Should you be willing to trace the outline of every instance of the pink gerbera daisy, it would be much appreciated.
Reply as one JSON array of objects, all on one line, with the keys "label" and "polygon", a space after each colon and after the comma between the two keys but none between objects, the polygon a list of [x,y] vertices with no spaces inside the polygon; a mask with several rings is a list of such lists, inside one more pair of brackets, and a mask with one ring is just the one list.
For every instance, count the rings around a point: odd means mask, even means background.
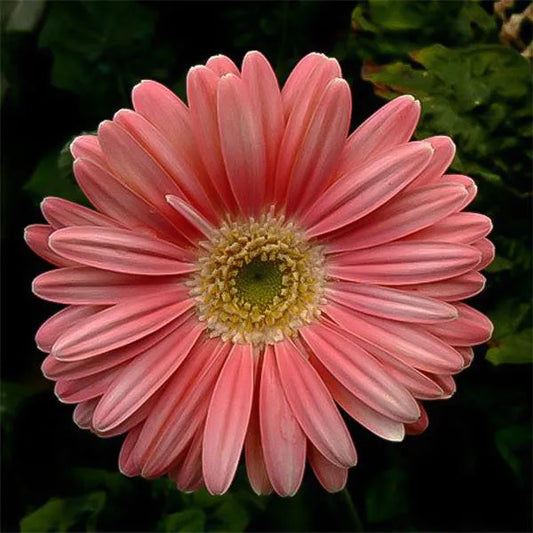
[{"label": "pink gerbera daisy", "polygon": [[343,488],[349,468],[356,463],[356,450],[337,406],[375,434],[395,442],[427,428],[427,416],[419,401],[447,398],[455,391],[453,376],[471,363],[474,345],[488,341],[493,327],[485,316],[459,301],[481,292],[486,280],[478,271],[491,262],[495,250],[486,238],[492,223],[483,215],[463,211],[477,193],[470,177],[444,174],[454,156],[454,145],[447,136],[409,142],[420,115],[420,103],[408,95],[391,101],[348,136],[352,97],[336,60],[314,53],[302,58],[280,91],[273,68],[258,51],[246,54],[240,71],[228,57],[216,56],[190,70],[187,80],[188,106],[161,84],[145,80],[132,90],[133,110],[122,110],[99,126],[98,135],[81,135],[71,145],[76,179],[96,211],[59,198],[45,198],[41,209],[48,223],[26,228],[27,245],[57,268],[36,277],[32,289],[40,298],[68,305],[45,322],[36,335],[37,346],[48,354],[42,368],[62,402],[78,404],[73,414],[77,424],[103,437],[126,434],[119,461],[122,473],[153,478],[167,473],[183,491],[205,486],[213,494],[225,493],[233,480],[243,449],[248,477],[255,492],[293,495],[300,485],[307,460],[322,485],[331,492]]}]

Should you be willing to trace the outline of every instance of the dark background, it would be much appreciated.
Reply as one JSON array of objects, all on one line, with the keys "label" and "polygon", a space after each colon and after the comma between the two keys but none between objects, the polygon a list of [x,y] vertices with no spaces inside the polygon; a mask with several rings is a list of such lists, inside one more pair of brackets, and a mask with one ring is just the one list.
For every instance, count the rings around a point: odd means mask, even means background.
[{"label": "dark background", "polygon": [[[531,39],[531,25],[525,20],[514,37],[501,36],[509,17],[526,9],[526,2],[495,15],[493,2],[113,2],[2,2],[2,383],[0,405],[2,414],[1,531],[9,531],[531,531],[531,365],[531,239],[531,86],[528,62],[521,54]],[[78,133],[90,131],[121,107],[130,107],[129,90],[141,79],[152,78],[166,84],[183,97],[186,70],[220,52],[239,62],[248,49],[259,49],[269,58],[282,82],[300,57],[313,50],[337,57],[352,88],[354,100],[353,125],[358,124],[395,94],[412,93],[422,101],[424,113],[417,135],[450,134],[459,146],[454,170],[476,178],[480,193],[473,207],[493,217],[498,257],[489,270],[487,290],[471,302],[493,319],[496,329],[491,345],[478,347],[472,367],[457,377],[458,393],[447,402],[426,403],[431,425],[425,433],[398,443],[386,442],[350,422],[361,463],[351,471],[346,491],[335,495],[326,494],[310,475],[295,498],[256,497],[249,488],[242,470],[228,496],[214,498],[204,492],[184,496],[165,480],[126,479],[117,472],[120,438],[104,440],[78,429],[71,420],[72,406],[60,405],[39,369],[43,357],[32,340],[38,326],[59,307],[39,300],[31,294],[31,279],[49,267],[26,248],[22,238],[24,226],[42,221],[38,205],[43,196],[55,195],[81,201],[71,174],[69,157],[63,148]]]}]

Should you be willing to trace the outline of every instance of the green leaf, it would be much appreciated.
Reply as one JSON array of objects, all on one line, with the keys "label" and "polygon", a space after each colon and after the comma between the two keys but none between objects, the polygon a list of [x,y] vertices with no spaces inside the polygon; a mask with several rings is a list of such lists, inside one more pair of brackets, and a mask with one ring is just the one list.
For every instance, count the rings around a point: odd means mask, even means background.
[{"label": "green leaf", "polygon": [[527,328],[511,335],[506,336],[496,341],[497,346],[490,347],[485,358],[495,365],[505,364],[503,363],[516,364],[533,363],[533,328]]},{"label": "green leaf", "polygon": [[36,532],[55,532],[78,531],[82,530],[89,531],[95,530],[98,516],[104,507],[106,499],[105,492],[95,492],[82,496],[62,499],[60,498],[53,498],[39,508],[24,517],[20,522],[20,527],[21,533]]},{"label": "green leaf", "polygon": [[24,187],[24,188],[34,199],[38,204],[45,196],[56,196],[79,203],[87,204],[87,200],[80,189],[75,180],[72,168],[73,159],[69,149],[71,138],[64,146],[58,154],[54,152],[47,155],[38,163],[37,167]]},{"label": "green leaf", "polygon": [[206,515],[201,509],[196,508],[192,508],[165,516],[160,521],[157,526],[157,531],[172,532],[201,532],[205,530]]},{"label": "green leaf", "polygon": [[496,446],[502,457],[511,469],[518,480],[522,483],[526,482],[528,474],[531,470],[531,456],[530,452],[531,448],[532,436],[530,424],[515,424],[498,430],[495,434],[495,438]]}]

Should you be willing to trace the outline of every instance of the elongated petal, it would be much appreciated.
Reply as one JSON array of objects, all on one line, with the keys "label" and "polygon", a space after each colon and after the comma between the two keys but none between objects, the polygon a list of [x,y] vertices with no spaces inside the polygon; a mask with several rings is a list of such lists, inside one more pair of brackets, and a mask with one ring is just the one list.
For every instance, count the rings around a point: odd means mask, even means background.
[{"label": "elongated petal", "polygon": [[388,285],[403,285],[442,280],[461,275],[476,267],[480,260],[480,253],[474,248],[468,245],[445,243],[438,243],[419,241],[410,241],[406,242],[394,242],[373,248],[340,254],[332,257],[328,270],[331,276],[350,281]]},{"label": "elongated petal", "polygon": [[404,322],[425,323],[432,323],[452,320],[457,317],[457,311],[453,306],[438,300],[416,295],[413,291],[407,292],[387,287],[339,281],[330,285],[326,291],[326,297],[363,313]]},{"label": "elongated petal", "polygon": [[93,418],[94,426],[98,431],[105,432],[112,429],[134,413],[161,387],[165,384],[170,377],[188,355],[203,330],[203,325],[197,325],[193,319],[179,327],[158,343],[131,361],[102,398],[96,410]]},{"label": "elongated petal", "polygon": [[412,422],[418,419],[419,414],[416,402],[408,391],[389,376],[382,366],[353,340],[339,328],[316,321],[310,327],[302,328],[301,334],[317,358],[338,381],[351,392],[373,409],[394,420],[402,422]]},{"label": "elongated petal", "polygon": [[56,229],[68,226],[97,226],[110,227],[123,226],[120,222],[115,221],[100,213],[64,199],[55,197],[46,197],[41,203],[41,209],[46,220]]},{"label": "elongated petal", "polygon": [[443,136],[434,136],[424,140],[432,145],[434,149],[434,154],[429,164],[419,176],[407,188],[412,189],[433,183],[437,183],[454,159],[456,148],[454,143],[449,137]]},{"label": "elongated petal", "polygon": [[339,176],[349,172],[369,159],[377,156],[395,146],[407,142],[411,137],[416,127],[420,114],[420,103],[410,95],[403,95],[386,104],[359,126],[350,136],[342,153],[339,169]]},{"label": "elongated petal", "polygon": [[406,291],[411,291],[429,297],[438,299],[449,302],[453,302],[474,296],[483,290],[486,280],[484,276],[477,272],[472,271],[462,275],[448,279],[434,282],[415,284],[403,286],[397,286],[396,288]]},{"label": "elongated petal", "polygon": [[441,399],[444,395],[443,389],[430,379],[429,379],[425,373],[416,369],[405,362],[390,355],[390,354],[374,345],[359,338],[358,342],[362,347],[376,358],[384,367],[389,375],[408,390],[415,398],[428,400]]},{"label": "elongated petal", "polygon": [[261,122],[266,156],[265,179],[266,183],[265,202],[268,206],[272,202],[274,190],[274,176],[276,163],[284,128],[284,121],[281,95],[275,73],[265,57],[257,51],[251,51],[245,55],[242,65],[242,79],[248,90],[252,106],[257,118]]},{"label": "elongated petal", "polygon": [[198,428],[203,427],[211,394],[218,375],[225,361],[229,348],[215,339],[209,340],[202,338],[191,355],[170,380],[154,410],[147,421],[136,450],[136,456],[143,466],[143,475],[154,477],[162,474],[184,450]]},{"label": "elongated petal", "polygon": [[338,62],[334,59],[318,53],[310,53],[300,60],[291,72],[282,89],[282,99],[286,119],[293,113],[304,115],[316,104],[327,85],[334,78],[341,77],[341,70]]},{"label": "elongated petal", "polygon": [[196,230],[204,236],[209,238],[214,229],[207,219],[204,218],[202,214],[184,200],[176,196],[171,195],[167,195],[166,199],[169,204],[194,226]]},{"label": "elongated petal", "polygon": [[44,352],[50,352],[53,345],[62,334],[68,329],[83,321],[85,319],[91,317],[104,309],[104,306],[68,306],[53,315],[43,323],[36,333],[35,340],[38,348]]},{"label": "elongated petal", "polygon": [[181,236],[179,229],[153,205],[119,181],[110,171],[88,159],[77,159],[74,163],[74,173],[81,189],[94,206],[103,213],[116,220],[120,220],[125,226],[131,229],[142,228],[142,232],[173,239],[178,242],[187,242]]},{"label": "elongated petal", "polygon": [[421,417],[417,422],[410,424],[406,424],[405,428],[407,435],[416,435],[420,434],[426,430],[429,424],[429,421],[427,413],[421,403],[420,405]]},{"label": "elongated petal", "polygon": [[31,250],[44,260],[58,267],[79,266],[79,263],[69,260],[59,255],[49,247],[49,239],[54,230],[51,226],[43,224],[32,224],[34,225],[27,226],[24,231],[24,240]]},{"label": "elongated petal", "polygon": [[257,495],[269,494],[274,491],[267,472],[265,463],[260,429],[259,412],[259,396],[261,373],[261,364],[262,358],[256,359],[254,390],[254,395],[248,430],[245,441],[245,463],[249,481],[252,488]]},{"label": "elongated petal", "polygon": [[109,388],[116,378],[121,372],[125,368],[125,364],[123,364],[96,374],[72,380],[61,380],[56,383],[54,391],[59,400],[64,403],[78,403],[102,396]]},{"label": "elongated petal", "polygon": [[202,451],[203,429],[201,426],[195,433],[192,439],[189,447],[175,477],[177,486],[180,490],[187,491],[196,490],[203,484],[202,467]]},{"label": "elongated petal", "polygon": [[219,78],[213,71],[206,67],[199,66],[190,69],[187,78],[187,93],[191,116],[191,123],[195,140],[198,147],[202,147],[200,155],[207,171],[213,188],[217,191],[221,202],[231,214],[236,212],[236,203],[228,179],[221,150],[217,109],[217,93]]},{"label": "elongated petal", "polygon": [[347,135],[351,113],[351,94],[348,84],[342,79],[336,78],[328,84],[307,127],[307,131],[301,141],[298,152],[294,156],[294,164],[291,171],[287,202],[287,213],[305,212],[306,207],[325,189],[335,169]]},{"label": "elongated petal", "polygon": [[308,455],[309,461],[315,475],[320,483],[328,492],[333,493],[341,491],[346,485],[348,474],[348,469],[346,468],[340,467],[332,463],[309,442],[309,450]]},{"label": "elongated petal", "polygon": [[91,161],[102,167],[107,169],[109,168],[105,157],[102,151],[97,135],[80,135],[73,140],[70,146],[71,153],[74,159],[83,158]]},{"label": "elongated petal", "polygon": [[212,394],[205,426],[202,455],[204,481],[209,492],[213,494],[222,494],[227,490],[233,479],[242,450],[250,416],[253,394],[253,354],[251,346],[235,344],[221,372]]},{"label": "elongated petal", "polygon": [[180,274],[194,271],[196,267],[190,262],[191,256],[189,252],[167,241],[136,233],[129,230],[114,228],[106,228],[91,226],[77,226],[58,230],[52,234],[49,241],[50,247],[57,253],[68,259],[94,267],[129,274],[158,275]]},{"label": "elongated petal", "polygon": [[287,122],[282,140],[276,169],[274,199],[279,202],[285,203],[290,176],[298,154],[306,136],[311,121],[316,112],[320,101],[326,88],[331,81],[341,76],[340,68],[338,62],[321,54],[308,54],[295,68],[289,77],[282,90],[282,101]]},{"label": "elongated petal", "polygon": [[221,54],[210,57],[206,63],[206,67],[213,71],[217,76],[221,77],[229,73],[240,76],[239,70],[233,61],[228,57]]},{"label": "elongated petal", "polygon": [[355,449],[347,429],[333,401],[331,395],[314,369],[290,340],[285,341],[274,344],[274,349],[282,386],[289,404],[298,422],[309,439],[326,458],[338,466],[346,468],[354,465],[357,460]]},{"label": "elongated petal", "polygon": [[440,242],[453,242],[457,243],[470,244],[481,239],[490,233],[492,229],[492,221],[487,217],[478,213],[463,212],[453,214],[431,226],[408,236],[407,239],[412,240],[416,240]]},{"label": "elongated petal", "polygon": [[133,452],[143,426],[142,423],[129,431],[122,445],[119,456],[119,469],[122,474],[129,477],[133,477],[139,475],[141,472],[140,466],[136,463]]},{"label": "elongated petal", "polygon": [[98,127],[98,135],[101,146],[109,165],[121,182],[144,198],[155,206],[171,220],[177,219],[176,213],[172,211],[165,200],[165,194],[181,195],[180,188],[148,151],[133,136],[117,123],[113,121],[105,121]]},{"label": "elongated petal", "polygon": [[493,262],[495,255],[495,247],[493,243],[487,239],[483,238],[478,241],[471,243],[471,246],[480,252],[481,258],[479,262],[476,266],[476,270],[481,270],[485,268]]},{"label": "elongated petal", "polygon": [[100,372],[129,360],[148,349],[172,332],[180,324],[180,317],[147,336],[139,340],[119,348],[90,357],[83,359],[72,361],[57,360],[52,354],[45,358],[41,367],[42,372],[47,378],[55,380],[62,379],[76,379]]},{"label": "elongated petal", "polygon": [[309,228],[307,232],[308,236],[317,236],[340,228],[361,218],[378,208],[398,193],[420,173],[429,162],[432,156],[433,149],[429,143],[419,142],[413,142],[392,149],[380,158],[374,159],[339,178],[325,193],[321,195],[308,211],[303,221]]},{"label": "elongated petal", "polygon": [[85,401],[78,404],[75,409],[73,415],[73,419],[77,426],[83,429],[91,429],[92,425],[92,418],[95,409],[99,401],[100,397],[96,397]]},{"label": "elongated petal", "polygon": [[[247,87],[241,79],[233,75],[227,74],[221,80],[218,87],[218,120],[221,148],[225,166],[232,191],[242,214],[247,216],[258,215],[263,205],[266,186],[266,150],[261,121],[254,108]],[[252,189],[254,194],[249,194]]]},{"label": "elongated petal", "polygon": [[[410,234],[421,235],[425,233],[422,229],[429,226],[429,232],[441,219],[448,220],[448,216],[460,207],[468,193],[462,185],[449,183],[433,184],[410,191],[403,191],[385,205],[361,219],[338,235],[325,236],[326,253],[338,252],[366,248],[390,242]],[[417,240],[442,240],[421,237]]]},{"label": "elongated petal", "polygon": [[184,289],[181,288],[147,297],[134,298],[106,309],[86,319],[74,329],[69,329],[57,339],[52,349],[52,354],[59,359],[66,360],[80,360],[129,344],[157,330],[184,313],[194,305],[194,300],[190,299]]},{"label": "elongated petal", "polygon": [[455,346],[471,346],[485,343],[491,338],[493,331],[493,325],[487,317],[478,311],[467,305],[462,303],[457,303],[455,306],[459,314],[457,319],[445,326],[436,324],[426,326],[426,329],[446,342]]},{"label": "elongated petal", "polygon": [[439,182],[443,183],[447,182],[454,183],[459,183],[463,185],[467,190],[469,194],[464,201],[463,204],[459,210],[463,209],[467,206],[473,201],[477,194],[478,189],[474,181],[470,177],[462,175],[457,175],[445,174],[440,178]]},{"label": "elongated petal", "polygon": [[399,441],[403,440],[404,434],[404,424],[394,420],[378,412],[371,408],[352,393],[333,377],[319,359],[314,356],[312,363],[315,368],[331,393],[335,401],[353,418],[362,425],[380,437],[392,441]]},{"label": "elongated petal", "polygon": [[463,366],[463,360],[456,350],[419,326],[381,319],[361,314],[355,311],[344,309],[337,305],[328,305],[325,310],[338,324],[354,335],[388,353],[391,357],[395,357],[406,363],[422,370],[438,373],[452,373],[460,371]]},{"label": "elongated petal", "polygon": [[285,397],[280,381],[272,346],[265,347],[260,386],[260,404],[259,408],[261,435],[265,462],[269,478],[275,491],[281,496],[291,496],[295,494],[301,483],[304,474],[306,454],[306,438],[295,417]]},{"label": "elongated petal", "polygon": [[132,136],[175,182],[187,200],[191,203],[206,216],[215,219],[213,215],[217,212],[218,206],[213,205],[196,174],[196,168],[189,163],[189,158],[167,140],[163,134],[141,115],[130,110],[121,110],[114,116],[114,121],[121,126]]},{"label": "elongated petal", "polygon": [[35,294],[44,299],[66,304],[87,305],[108,305],[117,303],[124,299],[146,295],[150,295],[156,292],[170,290],[180,283],[180,278],[175,276],[166,277],[160,276],[154,277],[138,276],[105,271],[89,267],[76,267],[53,270],[45,273],[34,279],[32,289]]}]

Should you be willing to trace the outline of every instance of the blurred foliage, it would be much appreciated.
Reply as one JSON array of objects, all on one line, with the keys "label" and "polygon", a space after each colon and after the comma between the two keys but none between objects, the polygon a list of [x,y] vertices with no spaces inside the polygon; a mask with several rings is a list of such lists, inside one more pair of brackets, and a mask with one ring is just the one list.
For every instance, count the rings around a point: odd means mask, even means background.
[{"label": "blurred foliage", "polygon": [[[10,1],[1,3],[2,41],[3,184],[3,251],[6,258],[5,284],[9,313],[5,312],[4,373],[1,395],[3,462],[2,531],[390,531],[522,531],[531,529],[531,374],[518,364],[531,361],[531,81],[530,67],[517,49],[499,44],[503,18],[493,14],[493,2],[375,0],[348,2],[156,2],[79,0],[67,2]],[[183,495],[167,480],[128,479],[117,472],[118,439],[102,440],[75,427],[69,415],[71,408],[58,404],[39,371],[40,359],[33,345],[34,330],[51,313],[50,304],[36,301],[29,292],[30,279],[46,266],[23,247],[21,236],[24,225],[40,221],[37,206],[43,196],[53,195],[84,202],[72,174],[68,146],[75,135],[91,130],[121,107],[130,107],[129,90],[142,79],[153,78],[168,85],[184,98],[186,69],[217,53],[225,53],[238,61],[248,49],[262,50],[275,66],[281,81],[300,57],[313,49],[338,57],[354,92],[354,125],[361,122],[388,99],[402,93],[413,93],[422,103],[423,115],[416,137],[450,134],[458,146],[452,171],[470,174],[479,184],[479,193],[473,208],[492,216],[498,256],[488,270],[488,289],[473,302],[494,321],[495,329],[491,345],[477,348],[473,367],[459,377],[459,393],[447,402],[428,404],[431,426],[423,435],[399,444],[385,442],[349,421],[361,459],[342,494],[326,494],[310,474],[292,499],[255,496],[248,485],[242,465],[230,494],[214,498],[204,491]],[[526,3],[517,1],[513,9],[522,12]]]}]

